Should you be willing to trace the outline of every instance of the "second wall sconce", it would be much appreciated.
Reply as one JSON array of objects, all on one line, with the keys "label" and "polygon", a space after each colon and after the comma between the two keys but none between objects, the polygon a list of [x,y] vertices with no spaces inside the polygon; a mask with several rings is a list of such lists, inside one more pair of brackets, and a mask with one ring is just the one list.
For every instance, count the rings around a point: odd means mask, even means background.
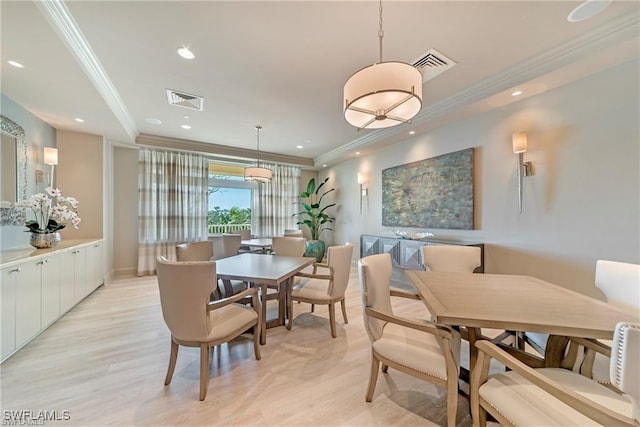
[{"label": "second wall sconce", "polygon": [[58,152],[57,148],[48,147],[44,147],[44,164],[51,166],[50,181],[50,187],[53,188],[54,176],[54,169],[58,162]]},{"label": "second wall sconce", "polygon": [[357,176],[358,182],[360,189],[360,213],[362,213],[362,209],[363,197],[367,196],[366,178],[364,174],[358,172]]},{"label": "second wall sconce", "polygon": [[524,162],[523,153],[527,151],[527,134],[524,132],[517,132],[512,134],[512,139],[513,151],[517,156],[516,176],[517,178],[518,192],[519,212],[522,213],[523,195],[523,177],[529,176],[533,175],[533,166],[531,161]]}]

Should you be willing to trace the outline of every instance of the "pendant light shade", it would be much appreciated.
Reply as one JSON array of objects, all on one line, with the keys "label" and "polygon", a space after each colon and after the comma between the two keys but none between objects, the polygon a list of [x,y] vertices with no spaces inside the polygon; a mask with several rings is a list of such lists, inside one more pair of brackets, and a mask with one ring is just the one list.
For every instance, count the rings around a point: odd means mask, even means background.
[{"label": "pendant light shade", "polygon": [[407,63],[391,61],[383,63],[382,56],[383,29],[382,14],[382,1],[380,1],[379,12],[380,12],[379,31],[378,30],[380,58],[379,62],[359,70],[348,79],[344,87],[344,116],[346,121],[359,129],[376,129],[385,128],[408,122],[422,109],[422,76],[419,70]]},{"label": "pendant light shade", "polygon": [[412,118],[422,109],[422,75],[416,68],[408,64],[400,62],[380,62],[367,67],[355,73],[349,78],[344,87],[345,110],[344,115],[347,122],[358,128],[376,129],[389,127],[408,122]]},{"label": "pendant light shade", "polygon": [[269,182],[272,180],[273,173],[271,169],[266,168],[260,166],[260,162],[259,158],[260,154],[259,141],[259,135],[262,128],[261,126],[256,126],[255,128],[257,132],[257,159],[255,167],[244,167],[244,177],[245,181],[252,181],[264,183]]}]

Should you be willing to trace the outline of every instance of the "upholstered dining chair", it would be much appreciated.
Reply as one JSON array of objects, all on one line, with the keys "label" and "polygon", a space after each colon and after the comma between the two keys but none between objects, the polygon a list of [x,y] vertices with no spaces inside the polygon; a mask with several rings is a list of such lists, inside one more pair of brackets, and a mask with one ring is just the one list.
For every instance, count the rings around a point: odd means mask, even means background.
[{"label": "upholstered dining chair", "polygon": [[[230,297],[211,302],[208,297],[217,285],[215,261],[193,262],[173,262],[161,257],[157,257],[157,274],[162,312],[164,320],[171,333],[171,347],[169,364],[164,384],[169,386],[175,368],[179,346],[200,347],[200,400],[204,400],[207,393],[209,377],[209,348],[232,340],[253,327],[253,339],[254,353],[257,360],[261,359],[259,339],[261,324],[260,308],[257,297],[257,289],[252,288]],[[236,302],[251,296],[253,306],[245,306]]]},{"label": "upholstered dining chair", "polygon": [[212,259],[214,255],[214,247],[212,241],[202,241],[198,242],[183,243],[176,245],[176,250],[177,260],[182,262],[193,261],[208,261]]},{"label": "upholstered dining chair", "polygon": [[222,235],[223,245],[223,253],[221,258],[225,258],[237,255],[240,248],[242,246],[241,242],[242,238],[241,234],[226,233]]},{"label": "upholstered dining chair", "polygon": [[283,237],[272,237],[272,253],[277,255],[290,256],[300,257],[304,256],[305,251],[306,239],[302,237],[292,237],[287,236]]},{"label": "upholstered dining chair", "polygon": [[[293,300],[313,304],[329,305],[329,317],[331,334],[333,338],[337,338],[335,319],[335,303],[341,303],[344,322],[348,323],[344,298],[349,279],[351,260],[353,249],[353,244],[347,243],[340,246],[332,246],[327,249],[327,264],[316,263],[312,274],[302,272],[295,275],[301,280],[287,288],[287,301],[288,315],[287,329],[291,329],[293,322]],[[316,266],[328,269],[328,274],[317,274]]]},{"label": "upholstered dining chair", "polygon": [[[176,246],[177,260],[181,262],[194,261],[211,261],[214,257],[214,247],[212,241],[203,241],[201,242],[193,242],[180,244]],[[221,288],[217,287],[213,294],[212,300],[233,295],[243,291],[249,286],[243,281],[222,279],[223,287]]]},{"label": "upholstered dining chair", "polygon": [[[603,292],[608,303],[612,304],[637,313],[640,309],[640,265],[606,260],[597,260],[595,271],[595,286]],[[587,353],[581,368],[583,373],[601,383],[609,383],[609,357],[601,353],[592,351]],[[599,340],[605,346],[611,348],[611,341]]]},{"label": "upholstered dining chair", "polygon": [[419,299],[417,295],[403,291],[391,289],[392,261],[389,253],[373,255],[360,259],[358,263],[359,282],[363,307],[364,325],[371,342],[371,363],[370,376],[365,398],[367,402],[371,402],[374,394],[380,363],[382,363],[382,372],[387,373],[389,367],[445,388],[447,392],[447,426],[452,427],[456,425],[456,417],[458,397],[458,382],[460,354],[460,336],[458,332],[446,326],[437,324],[424,320],[416,320],[399,317],[392,311],[391,296]]},{"label": "upholstered dining chair", "polygon": [[452,245],[427,245],[421,247],[422,260],[424,267],[430,271],[447,272],[466,272],[473,273],[476,268],[481,266],[481,251],[480,247],[474,246]]},{"label": "upholstered dining chair", "polygon": [[[485,426],[488,412],[503,426],[542,426],[561,425],[584,426],[590,425],[619,426],[638,426],[637,411],[634,418],[634,404],[614,390],[572,370],[557,368],[532,368],[517,359],[488,340],[475,341],[478,349],[478,358],[473,370],[470,388],[470,397],[473,426]],[[617,352],[619,359],[612,361],[611,379],[633,398],[638,399],[638,376],[640,372],[638,361],[640,354],[639,334],[627,334],[627,340],[622,343]],[[509,371],[489,376],[489,363],[492,358],[508,367]],[[616,334],[620,327],[625,323],[616,325]],[[597,346],[591,349],[598,351]]]}]

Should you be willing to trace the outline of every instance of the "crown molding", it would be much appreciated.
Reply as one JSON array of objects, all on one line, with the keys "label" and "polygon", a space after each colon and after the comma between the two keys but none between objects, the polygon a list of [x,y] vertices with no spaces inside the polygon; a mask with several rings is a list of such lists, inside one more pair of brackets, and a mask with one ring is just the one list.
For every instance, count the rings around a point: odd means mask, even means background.
[{"label": "crown molding", "polygon": [[[502,91],[538,77],[569,64],[586,55],[606,48],[615,43],[632,38],[637,38],[640,18],[637,14],[620,16],[582,35],[568,41],[538,55],[532,57],[488,78],[484,79],[462,91],[455,94],[422,110],[410,123],[418,125],[430,119],[450,113],[472,103],[496,94]],[[393,127],[374,131],[315,158],[314,163],[316,167],[323,164],[341,161],[344,156],[356,150],[370,145],[399,133],[404,126],[400,125]]]},{"label": "crown molding", "polygon": [[74,57],[115,116],[132,142],[135,141],[138,131],[134,121],[116,89],[66,6],[62,0],[43,0],[35,2],[39,9]]},{"label": "crown molding", "polygon": [[[229,146],[182,139],[145,134],[140,134],[136,139],[136,144],[162,148],[204,153],[224,159],[232,159],[244,161],[255,161],[257,154],[256,150],[240,148]],[[306,168],[313,168],[314,164],[313,160],[309,158],[276,154],[260,151],[260,160],[262,161],[299,166]]]}]

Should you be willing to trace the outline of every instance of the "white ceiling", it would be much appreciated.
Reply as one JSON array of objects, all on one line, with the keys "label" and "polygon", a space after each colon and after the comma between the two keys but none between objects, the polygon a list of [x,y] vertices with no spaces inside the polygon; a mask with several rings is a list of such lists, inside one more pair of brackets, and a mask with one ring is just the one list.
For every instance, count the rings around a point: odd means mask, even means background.
[{"label": "white ceiling", "polygon": [[[342,87],[351,73],[378,60],[378,3],[369,1],[192,2],[180,1],[83,1],[50,3],[48,7],[28,1],[1,1],[1,92],[56,128],[104,135],[110,140],[132,144],[140,133],[250,149],[255,148],[257,124],[262,125],[261,150],[273,153],[314,159],[316,167],[407,138],[409,130],[425,131],[469,114],[514,102],[617,64],[638,58],[639,2],[615,0],[603,13],[581,23],[569,23],[565,17],[581,2],[570,1],[496,2],[470,1],[384,1],[384,59],[412,62],[433,47],[458,63],[454,68],[424,84],[423,110],[411,123],[379,131],[358,131],[343,120]],[[165,88],[204,96],[204,112],[191,111],[166,104]],[[197,57],[191,62],[176,55],[177,47],[187,44]],[[72,34],[81,45],[70,48],[64,34]],[[515,99],[509,95],[514,88],[522,88],[525,94]],[[148,124],[146,118],[162,119],[162,126]],[[10,59],[26,66],[20,70],[7,64]],[[53,17],[69,14],[56,24]],[[183,123],[193,126],[189,131],[180,127]],[[74,117],[82,117],[85,123],[75,123]]]}]

